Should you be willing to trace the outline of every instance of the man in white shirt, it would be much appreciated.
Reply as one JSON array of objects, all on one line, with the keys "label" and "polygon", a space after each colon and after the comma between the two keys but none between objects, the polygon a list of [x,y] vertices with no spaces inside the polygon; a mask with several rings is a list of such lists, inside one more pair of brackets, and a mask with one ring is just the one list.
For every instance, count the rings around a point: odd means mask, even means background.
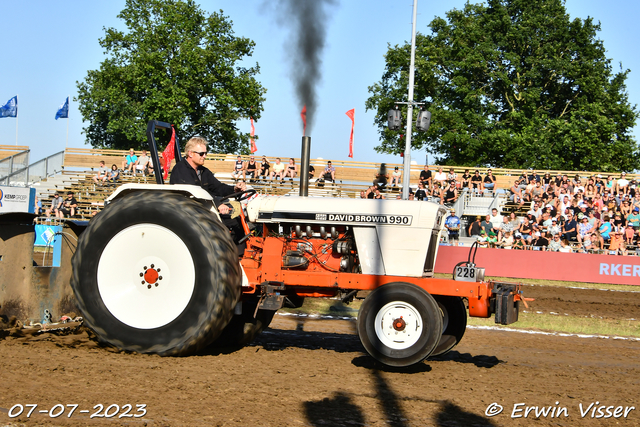
[{"label": "man in white shirt", "polygon": [[498,230],[500,227],[503,221],[503,216],[499,214],[497,209],[493,207],[492,211],[490,221],[492,224],[494,229]]},{"label": "man in white shirt", "polygon": [[624,194],[627,194],[629,189],[629,180],[626,179],[626,172],[622,172],[621,177],[617,180],[616,185],[616,191],[619,197]]},{"label": "man in white shirt", "polygon": [[440,166],[434,177],[435,182],[438,182],[442,184],[447,180],[447,174],[443,172],[443,168],[441,167]]},{"label": "man in white shirt", "polygon": [[272,167],[271,177],[272,179],[277,181],[279,179],[284,181],[284,177],[285,165],[282,163],[280,158],[276,158],[275,164]]}]

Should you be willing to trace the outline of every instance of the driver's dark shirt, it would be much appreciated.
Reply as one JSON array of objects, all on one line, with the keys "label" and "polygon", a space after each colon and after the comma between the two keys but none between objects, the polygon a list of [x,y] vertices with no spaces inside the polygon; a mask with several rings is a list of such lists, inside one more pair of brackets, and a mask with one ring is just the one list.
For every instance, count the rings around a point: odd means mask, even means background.
[{"label": "driver's dark shirt", "polygon": [[170,184],[182,184],[197,185],[201,187],[211,194],[214,197],[223,197],[234,193],[234,187],[223,183],[218,180],[209,169],[203,166],[198,166],[197,171],[185,160],[184,160],[177,163],[171,171]]}]

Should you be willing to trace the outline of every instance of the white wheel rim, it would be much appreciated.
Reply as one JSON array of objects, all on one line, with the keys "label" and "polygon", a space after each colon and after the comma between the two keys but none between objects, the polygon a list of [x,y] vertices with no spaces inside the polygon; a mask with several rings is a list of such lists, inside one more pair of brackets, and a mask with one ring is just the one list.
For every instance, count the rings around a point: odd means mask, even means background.
[{"label": "white wheel rim", "polygon": [[170,230],[156,224],[144,223],[125,228],[113,237],[106,246],[99,260],[97,274],[98,290],[105,306],[113,316],[126,325],[141,329],[151,329],[161,327],[176,319],[184,310],[192,297],[195,285],[195,267],[191,254],[182,239]]},{"label": "white wheel rim", "polygon": [[375,319],[375,332],[379,340],[386,346],[395,350],[401,350],[409,348],[417,342],[421,336],[424,325],[421,316],[414,306],[402,301],[393,301],[382,307],[378,312]]}]

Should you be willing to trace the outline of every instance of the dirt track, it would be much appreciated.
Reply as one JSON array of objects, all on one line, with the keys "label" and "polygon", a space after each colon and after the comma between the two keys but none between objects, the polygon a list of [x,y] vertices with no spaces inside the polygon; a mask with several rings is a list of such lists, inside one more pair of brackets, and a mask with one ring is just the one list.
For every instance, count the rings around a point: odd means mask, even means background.
[{"label": "dirt track", "polygon": [[[231,354],[206,354],[182,359],[119,353],[98,347],[85,332],[65,336],[9,337],[0,342],[0,424],[57,425],[119,425],[126,421],[131,425],[207,425],[424,426],[509,426],[513,425],[558,426],[640,425],[640,341],[551,336],[469,329],[459,347],[444,357],[429,360],[409,369],[386,369],[364,353],[350,320],[314,320],[277,315],[271,327],[250,346]],[[564,289],[533,287],[525,295],[538,298],[534,305],[536,311],[626,319],[639,317],[640,293]],[[144,418],[90,419],[95,404],[134,404],[131,414],[136,414],[136,404],[147,404]],[[581,418],[579,403],[585,408],[597,401],[608,406],[635,407],[626,418],[595,419],[589,414]],[[510,418],[515,404],[530,406],[566,407],[569,416]],[[36,412],[59,403],[80,405],[71,418],[53,418]],[[39,404],[31,417],[9,418],[7,411],[15,404]],[[503,412],[489,419],[484,412],[494,402],[504,407]],[[79,414],[83,408],[91,413]]]}]

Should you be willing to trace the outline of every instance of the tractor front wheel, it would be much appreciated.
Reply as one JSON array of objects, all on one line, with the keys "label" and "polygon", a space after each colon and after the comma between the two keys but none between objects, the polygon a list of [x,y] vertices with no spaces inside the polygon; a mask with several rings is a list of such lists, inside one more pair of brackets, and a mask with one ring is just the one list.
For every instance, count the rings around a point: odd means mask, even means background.
[{"label": "tractor front wheel", "polygon": [[369,294],[361,306],[358,316],[357,324],[358,334],[363,345],[370,355],[386,365],[400,367],[412,365],[420,362],[430,355],[439,341],[442,331],[442,315],[434,298],[424,290],[412,284],[401,282],[396,282],[381,286]]}]

